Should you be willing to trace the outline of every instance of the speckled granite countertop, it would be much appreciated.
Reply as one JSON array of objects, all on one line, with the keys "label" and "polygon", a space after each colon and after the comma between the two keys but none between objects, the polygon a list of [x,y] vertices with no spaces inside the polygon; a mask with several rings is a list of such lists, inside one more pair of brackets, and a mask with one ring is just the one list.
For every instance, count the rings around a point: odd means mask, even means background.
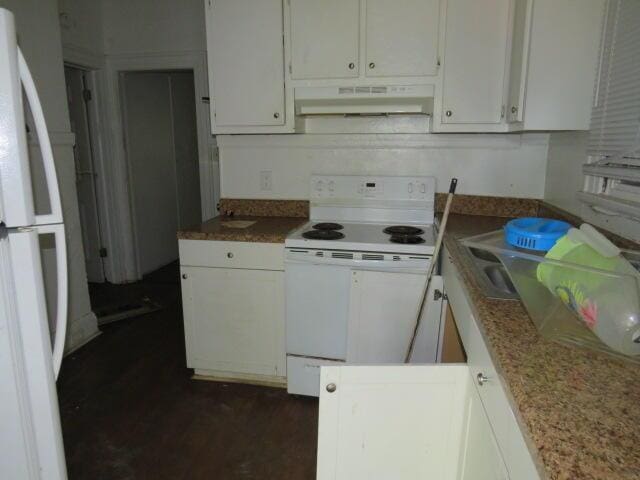
[{"label": "speckled granite countertop", "polygon": [[498,229],[506,222],[505,218],[458,215],[450,215],[445,244],[462,276],[491,356],[508,389],[508,394],[531,445],[535,445],[534,454],[549,479],[584,480],[619,480],[640,479],[640,367],[614,359],[603,354],[557,344],[541,338],[520,301],[489,300],[479,290],[458,249],[457,239]]},{"label": "speckled granite countertop", "polygon": [[[229,241],[275,243],[283,243],[288,233],[305,223],[307,219],[302,217],[250,216],[219,216],[196,226],[178,231],[177,235],[179,239]],[[245,228],[237,228],[243,224],[233,222],[255,222]]]}]

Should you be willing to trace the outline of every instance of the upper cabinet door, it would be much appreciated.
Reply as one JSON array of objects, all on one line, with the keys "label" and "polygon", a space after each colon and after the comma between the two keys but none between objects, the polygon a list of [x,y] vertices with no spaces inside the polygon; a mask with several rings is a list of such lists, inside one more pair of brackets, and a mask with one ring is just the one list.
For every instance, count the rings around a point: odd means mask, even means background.
[{"label": "upper cabinet door", "polygon": [[509,122],[520,122],[523,120],[528,54],[528,49],[530,30],[530,11],[533,0],[514,0],[514,23],[511,48],[510,75],[509,76],[509,100],[507,106],[507,118]]},{"label": "upper cabinet door", "polygon": [[360,0],[290,0],[291,34],[291,79],[319,79],[359,77],[359,38]]},{"label": "upper cabinet door", "polygon": [[285,122],[285,98],[282,0],[216,0],[208,10],[207,39],[211,93],[212,126],[214,134],[225,132],[225,127],[260,126],[282,126]]},{"label": "upper cabinet door", "polygon": [[505,80],[506,57],[509,28],[509,0],[448,0],[446,9],[443,85],[443,97],[441,117],[442,123],[480,124],[500,123],[502,118]]},{"label": "upper cabinet door", "polygon": [[438,66],[438,33],[440,0],[366,0],[366,76],[428,76],[437,74]]},{"label": "upper cabinet door", "polygon": [[463,365],[405,366],[357,366],[323,367],[321,371],[317,471],[317,480],[424,479],[453,480],[506,480],[508,476],[489,423],[470,376],[468,367]]}]

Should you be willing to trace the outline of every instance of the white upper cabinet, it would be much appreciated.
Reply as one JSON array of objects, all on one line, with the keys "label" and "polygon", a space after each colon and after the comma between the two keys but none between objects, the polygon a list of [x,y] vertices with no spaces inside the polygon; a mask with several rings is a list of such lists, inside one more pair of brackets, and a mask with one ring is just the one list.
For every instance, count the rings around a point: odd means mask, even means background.
[{"label": "white upper cabinet", "polygon": [[530,38],[530,17],[533,0],[513,0],[513,32],[511,46],[509,85],[509,93],[506,113],[508,122],[521,122],[523,118],[527,68],[527,57],[528,45]]},{"label": "white upper cabinet", "polygon": [[523,122],[521,128],[525,130],[588,130],[597,71],[602,22],[606,0],[528,0],[528,16],[524,31],[525,37],[521,50],[514,52],[515,56],[525,59],[526,77],[522,89],[524,95],[522,116],[515,120]]},{"label": "white upper cabinet", "polygon": [[432,132],[502,132],[528,130],[588,130],[597,67],[602,20],[606,0],[204,0],[207,20],[207,45],[213,133],[289,133],[295,130],[294,92],[322,86],[321,95],[348,94],[351,87],[366,87],[358,101],[367,102],[368,86],[428,86],[434,90]]},{"label": "white upper cabinet", "polygon": [[359,42],[360,0],[290,0],[291,30],[291,78],[307,80],[311,79],[359,77]]},{"label": "white upper cabinet", "polygon": [[441,0],[288,0],[290,24],[290,76],[295,85],[318,84],[322,81],[353,79],[349,84],[357,84],[370,79],[384,77],[385,81],[400,83],[407,77],[414,79],[438,75],[438,30]]},{"label": "white upper cabinet", "polygon": [[207,20],[207,46],[210,76],[212,133],[263,133],[287,131],[286,124],[283,31],[283,13],[281,0],[216,0],[209,3],[206,10]]},{"label": "white upper cabinet", "polygon": [[[441,124],[501,124],[505,91],[505,74],[510,14],[510,0],[447,0],[444,39],[444,48],[441,108],[439,120]],[[482,126],[465,130],[470,131],[482,130]]]},{"label": "white upper cabinet", "polygon": [[366,54],[365,69],[367,77],[424,76],[436,75],[438,70],[438,33],[440,0],[365,0],[366,21],[365,22]]}]

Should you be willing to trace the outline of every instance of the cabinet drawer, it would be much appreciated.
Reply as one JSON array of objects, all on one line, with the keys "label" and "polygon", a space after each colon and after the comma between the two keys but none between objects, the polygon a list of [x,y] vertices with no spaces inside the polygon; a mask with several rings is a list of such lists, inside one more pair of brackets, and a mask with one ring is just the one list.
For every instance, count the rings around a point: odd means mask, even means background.
[{"label": "cabinet drawer", "polygon": [[539,479],[538,474],[510,403],[494,364],[491,358],[466,295],[463,285],[457,274],[457,270],[445,251],[442,268],[446,291],[465,350],[470,371],[500,449],[503,455],[511,478],[518,479]]},{"label": "cabinet drawer", "polygon": [[284,270],[284,244],[244,242],[236,242],[205,240],[184,240],[180,239],[179,244],[180,266],[215,267],[266,270]]}]

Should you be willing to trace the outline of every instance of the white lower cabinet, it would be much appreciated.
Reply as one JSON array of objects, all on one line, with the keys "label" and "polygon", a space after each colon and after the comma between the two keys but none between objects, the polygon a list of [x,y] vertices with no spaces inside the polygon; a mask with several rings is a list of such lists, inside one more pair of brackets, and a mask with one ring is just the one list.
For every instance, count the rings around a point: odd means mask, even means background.
[{"label": "white lower cabinet", "polygon": [[320,398],[317,475],[318,480],[411,479],[466,480],[539,480],[540,477],[497,370],[492,360],[456,268],[445,251],[442,266],[442,278],[435,276],[441,289],[443,283],[468,359],[468,364],[323,366],[320,375]]},{"label": "white lower cabinet", "polygon": [[521,480],[538,480],[539,476],[534,462],[504,388],[502,380],[492,360],[467,295],[458,271],[445,250],[441,270],[449,303],[455,317],[455,322],[467,355],[467,362],[472,378],[477,382],[479,394],[511,478]]},{"label": "white lower cabinet", "polygon": [[372,479],[505,480],[509,476],[472,378],[469,367],[462,365],[426,365],[422,366],[366,366],[322,367],[321,377],[317,476],[318,480],[367,480]]},{"label": "white lower cabinet", "polygon": [[[195,369],[196,373],[218,377],[283,383],[286,376],[286,361],[284,343],[284,271],[244,268],[229,268],[181,265],[182,288],[187,366]],[[198,243],[209,243],[213,252],[219,247],[233,250],[233,242],[211,242],[203,241]],[[231,262],[236,257],[231,250]],[[181,243],[181,253],[186,248]]]}]

